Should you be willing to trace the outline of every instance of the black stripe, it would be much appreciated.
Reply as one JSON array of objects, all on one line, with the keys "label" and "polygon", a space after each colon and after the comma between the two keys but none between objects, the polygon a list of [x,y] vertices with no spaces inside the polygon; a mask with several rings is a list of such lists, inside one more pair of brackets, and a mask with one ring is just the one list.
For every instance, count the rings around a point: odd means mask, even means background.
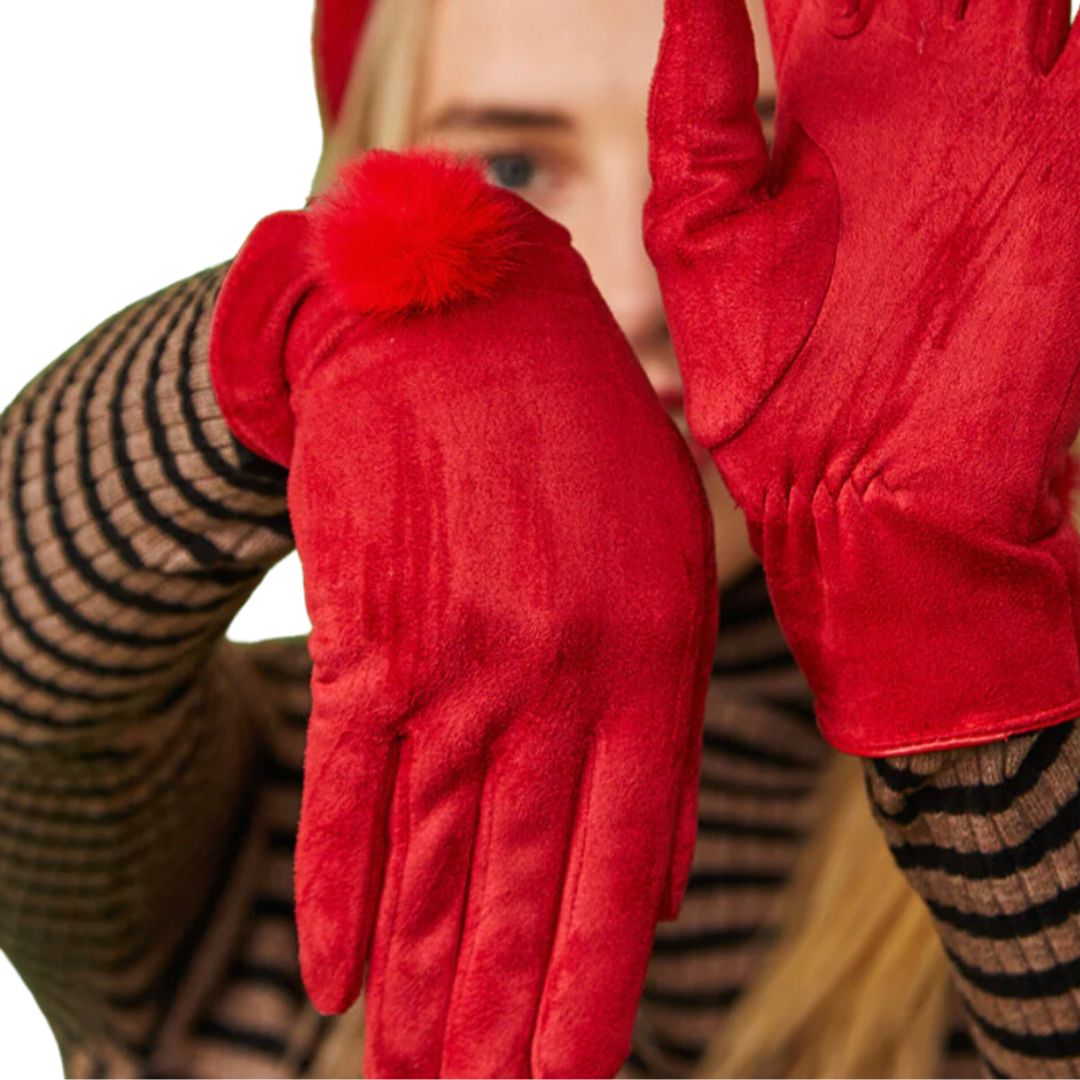
[{"label": "black stripe", "polygon": [[[95,480],[90,470],[89,420],[93,413],[91,405],[101,376],[113,364],[118,344],[97,363],[83,387],[78,415],[79,449],[79,472],[80,486],[92,515],[116,555],[134,569],[141,570],[147,568],[129,538],[121,533],[112,522],[98,494]],[[177,571],[174,576],[222,585],[230,585],[254,576],[251,571],[243,572],[234,567],[216,567],[192,567]],[[168,310],[163,306],[129,349],[128,363],[137,354]],[[172,291],[176,291],[182,302],[193,292],[191,282],[185,282],[152,296],[145,305],[171,300]],[[125,330],[121,343],[128,337]]]},{"label": "black stripe", "polygon": [[746,658],[729,660],[721,657],[714,658],[711,670],[713,678],[722,679],[734,676],[757,674],[782,670],[793,669],[797,666],[791,652],[782,644],[773,646],[773,651]]},{"label": "black stripe", "polygon": [[[144,831],[127,836],[118,837],[116,828],[112,824],[104,835],[94,835],[86,831],[101,826],[97,820],[87,821],[79,833],[69,833],[62,837],[43,835],[37,827],[28,828],[25,823],[0,818],[0,866],[20,866],[51,874],[110,874],[112,885],[116,887],[117,871],[130,868],[137,856],[156,848],[162,840],[155,823],[149,823]],[[77,883],[72,886],[54,887],[58,894],[76,891],[82,887]],[[9,840],[23,846],[5,850],[4,846]],[[68,859],[59,858],[57,852],[67,852]],[[97,858],[86,858],[86,852],[94,852]],[[45,853],[51,853],[56,858],[45,858]],[[147,807],[152,806],[152,800],[147,799]]]},{"label": "black stripe", "polygon": [[272,851],[292,855],[296,841],[296,832],[284,829],[273,828],[267,832],[267,846]]},{"label": "black stripe", "polygon": [[[106,721],[115,721],[121,713],[70,717],[59,717],[52,713],[31,712],[15,702],[0,698],[0,705],[17,719],[29,714],[34,720],[27,726],[52,731],[74,732],[99,727]],[[65,748],[67,759],[76,759],[83,762],[104,761],[123,763],[132,759],[132,752],[115,746],[79,748],[73,744]],[[44,742],[4,733],[0,737],[0,745],[17,751],[23,756],[42,755],[52,759],[56,752],[55,740],[47,737]],[[167,687],[163,697],[145,702],[146,711],[151,714],[169,710],[190,688],[189,684],[179,683]],[[126,696],[130,702],[139,696],[139,688],[134,688]],[[62,689],[56,691],[59,696]]]},{"label": "black stripe", "polygon": [[974,1056],[977,1052],[970,1034],[966,1028],[954,1028],[949,1032],[946,1044],[946,1050],[949,1055],[956,1056]]},{"label": "black stripe", "polygon": [[1032,831],[1024,841],[990,852],[964,852],[931,844],[896,844],[890,846],[898,865],[904,869],[940,870],[970,880],[984,880],[1001,879],[1038,864],[1049,854],[1075,841],[1080,827],[1080,792],[1076,792],[1052,819]]},{"label": "black stripe", "polygon": [[[249,834],[256,801],[258,796],[257,773],[255,768],[242,786],[231,820],[228,824],[227,840],[218,862],[217,872],[194,918],[155,981],[154,989],[160,1001],[171,1002],[176,1000],[178,990],[195,960],[198,944],[206,939],[208,929],[213,922],[228,892],[237,864],[242,845]],[[162,1027],[171,1015],[171,1009],[163,1008],[159,1012],[149,1039],[152,1046],[158,1043]]]},{"label": "black stripe", "polygon": [[654,1042],[659,1050],[669,1056],[691,1064],[696,1063],[705,1052],[705,1043],[692,1040],[678,1040],[672,1037],[655,1033]]},{"label": "black stripe", "polygon": [[295,729],[306,729],[310,719],[310,710],[300,712],[290,709],[283,708],[280,712],[282,718],[289,727]]},{"label": "black stripe", "polygon": [[[164,306],[127,351],[119,367],[109,404],[110,434],[114,461],[129,496],[145,521],[157,522],[166,535],[171,535],[172,523],[154,507],[137,481],[123,441],[122,417],[123,411],[123,394],[129,372],[137,357],[168,311]],[[97,494],[94,478],[90,471],[90,432],[87,423],[92,415],[91,404],[99,379],[112,364],[113,356],[110,352],[95,368],[89,380],[84,384],[79,419],[80,475],[81,488],[96,520],[114,550],[128,564],[136,569],[144,569],[145,565],[129,539],[114,526]],[[176,571],[175,577],[226,585],[250,582],[261,575],[261,570],[244,570],[234,566],[191,567]],[[181,304],[189,302],[194,290],[192,282],[188,281],[175,288]],[[214,545],[199,544],[196,536],[193,542],[202,553],[209,555]],[[183,309],[177,309],[165,333],[171,333]],[[170,291],[164,291],[160,297],[171,300]]]},{"label": "black stripe", "polygon": [[[106,784],[96,772],[88,776],[80,769],[74,775],[68,766],[72,755],[72,748],[65,748],[63,770],[55,773],[47,769],[30,768],[24,758],[17,771],[12,769],[6,777],[11,781],[7,790],[29,797],[45,795],[51,799],[62,798],[66,803],[81,798],[90,800],[111,799],[128,792],[146,782],[148,777],[158,772],[163,764],[173,757],[177,746],[184,742],[189,746],[194,724],[182,721],[173,725],[172,734],[155,747],[151,757],[143,758],[136,756],[124,763],[131,768],[126,772],[117,770],[109,776]],[[55,754],[55,745],[49,749]],[[96,806],[91,812],[96,814]]]},{"label": "black stripe", "polygon": [[230,967],[227,979],[258,984],[271,987],[284,993],[292,1000],[298,1002],[303,1001],[306,996],[299,974],[267,964],[254,962],[238,957]]},{"label": "black stripe", "polygon": [[1014,913],[987,914],[963,911],[959,908],[923,897],[935,918],[974,937],[995,940],[1007,940],[1036,934],[1061,924],[1080,913],[1080,885],[1075,885],[1046,900]]},{"label": "black stripe", "polygon": [[[215,565],[229,562],[228,554],[220,548],[207,536],[188,530],[160,511],[136,475],[135,464],[127,449],[127,434],[123,422],[124,393],[129,383],[132,369],[149,335],[144,335],[126,355],[117,370],[108,409],[111,420],[110,430],[112,451],[117,473],[132,504],[144,521],[152,525],[182,548],[198,563],[204,565]],[[174,334],[187,305],[191,302],[191,288],[186,291],[183,304],[172,313],[164,331],[166,338]]]},{"label": "black stripe", "polygon": [[776,749],[768,748],[745,741],[729,733],[722,734],[706,730],[704,736],[704,745],[707,750],[724,753],[744,760],[778,769],[811,771],[819,767],[817,762]]},{"label": "black stripe", "polygon": [[281,760],[276,757],[269,757],[266,763],[262,766],[264,771],[264,780],[269,784],[273,783],[287,786],[294,789],[299,787],[302,783],[303,776],[302,767],[298,764]]},{"label": "black stripe", "polygon": [[[166,601],[147,593],[140,593],[127,589],[118,581],[108,579],[99,574],[78,548],[63,515],[62,502],[56,483],[57,471],[55,455],[57,440],[56,425],[61,414],[64,398],[81,370],[72,365],[62,388],[55,396],[45,430],[44,444],[45,462],[43,471],[51,514],[53,532],[62,544],[68,563],[91,586],[117,602],[142,611],[164,614],[190,615],[196,612],[216,611],[226,606],[233,597],[227,594],[210,601],[193,605]],[[158,339],[157,352],[162,352],[168,338],[162,337]]]},{"label": "black stripe", "polygon": [[[1033,790],[1043,773],[1054,765],[1061,751],[1074,732],[1075,722],[1066,722],[1045,730],[1036,737],[1015,774],[996,784],[959,785],[944,787],[917,785],[914,791],[907,770],[898,770],[881,760],[872,760],[871,765],[884,784],[898,794],[909,792],[901,809],[891,812],[881,806],[879,797],[874,800],[882,817],[901,825],[911,824],[920,814],[937,813],[955,815],[1000,813],[1009,809],[1014,801]],[[923,776],[924,785],[931,777]]]},{"label": "black stripe", "polygon": [[[76,728],[101,721],[84,717],[69,719],[58,718],[54,713],[29,708],[17,701],[0,695],[0,716],[6,715],[18,721],[24,726],[57,729]],[[80,691],[70,691],[32,675],[4,657],[0,657],[0,666],[16,669],[18,677],[41,690],[63,698],[88,704],[120,703],[131,698],[131,691],[109,695],[96,695]],[[2,735],[0,739],[4,744],[22,750],[32,747],[33,742],[11,735]]]},{"label": "black stripe", "polygon": [[251,906],[252,916],[256,918],[282,919],[292,923],[294,919],[294,908],[291,900],[263,894],[255,898]]},{"label": "black stripe", "polygon": [[[169,635],[158,638],[123,632],[93,623],[67,602],[53,589],[47,577],[40,568],[28,530],[21,481],[26,450],[25,445],[30,426],[29,421],[21,429],[16,439],[12,499],[12,513],[23,564],[42,601],[70,626],[97,639],[139,648],[154,645],[174,645],[194,637],[205,631],[201,627],[185,635]],[[175,656],[149,667],[122,665],[102,665],[66,651],[42,639],[9,601],[8,607],[13,619],[33,642],[62,664],[72,666],[104,676],[137,675],[158,671],[175,664]],[[44,383],[32,399],[28,420],[34,418],[41,394],[45,389]],[[144,331],[144,337],[156,324],[155,320]],[[104,353],[107,361],[112,347]]]},{"label": "black stripe", "polygon": [[[177,382],[182,413],[191,443],[199,452],[207,468],[236,489],[253,493],[284,498],[286,491],[288,471],[276,463],[254,455],[237,441],[230,430],[231,441],[235,447],[242,447],[245,454],[241,456],[242,464],[249,463],[247,467],[238,470],[226,460],[208,439],[202,422],[194,407],[195,395],[192,378],[194,347],[198,323],[193,321],[184,336],[180,353],[180,368]],[[209,283],[215,304],[228,264],[204,272],[202,276]]]},{"label": "black stripe", "polygon": [[741,992],[743,987],[724,986],[707,990],[687,990],[663,989],[648,985],[642,994],[643,1000],[654,1005],[695,1011],[725,1008],[731,1005]]},{"label": "black stripe", "polygon": [[[198,325],[192,322],[180,348],[180,366],[177,382],[180,410],[188,429],[188,437],[193,447],[198,450],[206,468],[235,488],[255,494],[284,499],[289,472],[276,462],[255,455],[229,430],[230,442],[241,464],[239,471],[227,460],[207,437],[202,420],[195,409],[195,395],[191,377],[193,367],[194,341]],[[205,271],[204,276],[211,285],[215,304],[227,266]],[[292,530],[287,536],[292,539]]]},{"label": "black stripe", "polygon": [[719,772],[709,771],[703,761],[700,783],[701,789],[717,793],[773,801],[800,799],[812,794],[815,787],[814,783],[795,782],[785,779],[774,782],[751,782],[732,778]]},{"label": "black stripe", "polygon": [[[31,710],[20,703],[0,696],[0,715],[7,714],[21,721],[30,729],[37,728],[55,731],[74,731],[100,725],[104,721],[100,713],[87,716],[61,717],[52,711]],[[95,706],[130,703],[140,692],[137,687],[110,694],[98,694],[73,690],[32,677],[32,681],[63,701],[72,700]],[[51,754],[54,750],[52,739],[40,747],[34,740],[7,734],[0,736],[0,743],[29,753],[39,748]],[[166,688],[164,695],[159,701],[147,703],[147,712],[164,711],[171,707],[186,689],[186,683]],[[84,751],[80,754],[81,760],[106,759],[120,761],[130,759],[130,754],[113,746]]]},{"label": "black stripe", "polygon": [[[175,491],[182,495],[190,505],[217,519],[249,523],[271,528],[280,534],[288,522],[288,514],[283,510],[271,515],[259,514],[228,507],[207,496],[184,476],[178,468],[157,403],[157,390],[162,380],[161,365],[166,347],[173,335],[174,327],[170,326],[169,333],[157,340],[150,361],[148,375],[143,387],[143,403],[146,426],[150,433],[156,459]],[[183,341],[190,341],[193,329],[199,325],[205,310],[205,288],[197,295],[194,312],[183,335]]]},{"label": "black stripe", "polygon": [[687,894],[718,890],[760,888],[772,889],[782,886],[787,880],[787,875],[781,872],[759,871],[711,871],[704,869],[692,872],[687,887]]},{"label": "black stripe", "polygon": [[[307,649],[307,635],[295,635],[261,642],[253,646],[247,646],[251,651],[249,658],[261,677],[268,682],[286,686],[309,682],[311,673],[311,665]],[[262,645],[272,646],[280,650],[269,654],[259,651]]]},{"label": "black stripe", "polygon": [[[0,753],[0,759],[4,766],[27,767],[31,768],[46,762],[51,765],[55,762],[58,747],[55,739],[25,739],[7,734],[0,734],[0,748],[15,751],[15,759]],[[65,748],[65,756],[69,762],[88,764],[99,764],[106,763],[119,766],[130,764],[136,751],[116,746],[81,746],[73,739]],[[55,726],[58,731],[69,725],[76,729],[81,729],[89,722],[80,717],[70,721],[57,721]]]},{"label": "black stripe", "polygon": [[[93,414],[92,403],[101,377],[111,367],[120,347],[128,343],[128,338],[139,318],[149,310],[152,316],[131,347],[137,351],[166,315],[171,297],[167,289],[146,300],[145,306],[136,307],[136,317],[123,327],[112,347],[98,360],[83,383],[77,417],[79,477],[79,488],[86,499],[91,514],[114,553],[132,569],[143,570],[147,567],[129,538],[115,527],[98,494],[96,482],[91,470],[91,450],[88,424]],[[190,286],[186,284],[176,292],[181,303],[190,295]]]},{"label": "black stripe", "polygon": [[[126,905],[118,902],[99,903],[95,897],[91,897],[95,902],[85,907],[66,902],[53,903],[36,896],[24,906],[8,908],[14,916],[20,931],[20,941],[29,948],[31,942],[45,941],[45,935],[41,933],[28,933],[29,928],[35,926],[55,933],[56,927],[62,925],[66,937],[77,942],[80,947],[87,945],[110,948],[134,934],[137,924],[131,917],[131,910],[135,905],[130,902]],[[50,944],[53,950],[57,943],[54,939]],[[49,954],[55,960],[55,952],[50,950]]]},{"label": "black stripe", "polygon": [[1014,1031],[998,1026],[980,1015],[968,1001],[967,1006],[968,1013],[987,1036],[1005,1050],[1032,1058],[1058,1060],[1080,1057],[1080,1029],[1074,1028],[1066,1030],[1060,1028],[1046,1035]]},{"label": "black stripe", "polygon": [[813,698],[807,698],[801,694],[795,697],[785,697],[775,693],[764,690],[758,696],[759,701],[773,709],[800,722],[803,727],[811,726],[816,729],[816,716]]},{"label": "black stripe", "polygon": [[659,930],[654,941],[653,953],[663,955],[711,949],[733,948],[753,941],[771,938],[775,933],[774,928],[767,925],[758,924],[750,926],[741,926],[675,933]]},{"label": "black stripe", "polygon": [[969,982],[983,992],[1001,998],[1016,1000],[1028,1000],[1065,994],[1080,986],[1080,957],[1044,968],[1034,968],[1016,973],[987,971],[968,963],[953,950],[947,949],[949,956],[956,970]]},{"label": "black stripe", "polygon": [[773,611],[763,568],[760,563],[755,562],[737,579],[725,585],[720,591],[720,620],[721,632],[727,627],[739,626],[766,616],[773,617]]},{"label": "black stripe", "polygon": [[[62,517],[59,494],[56,488],[55,465],[55,452],[56,442],[55,425],[63,399],[74,379],[81,369],[79,364],[71,363],[66,378],[54,399],[43,441],[45,460],[44,476],[47,489],[47,503],[51,509],[54,530],[60,537],[69,560],[75,563],[78,570],[81,562]],[[51,694],[57,690],[55,684],[33,674],[24,664],[16,663],[0,652],[0,665],[24,683]],[[0,710],[6,710],[22,720],[30,722],[44,722],[45,715],[36,710],[31,710],[5,697],[0,700]],[[69,699],[90,702],[120,701],[127,697],[127,693],[104,694],[68,689],[63,694]],[[105,336],[109,324],[105,324],[87,338],[85,344],[87,355],[91,355]],[[36,403],[38,393],[28,394],[28,400]],[[4,592],[9,610],[13,609],[13,602]],[[57,361],[46,370],[58,371]],[[14,483],[21,484],[21,476],[16,475]]]},{"label": "black stripe", "polygon": [[624,1067],[630,1070],[644,1075],[645,1076],[662,1075],[662,1071],[656,1070],[649,1066],[636,1049],[632,1048],[629,1054],[625,1060]]},{"label": "black stripe", "polygon": [[311,1075],[315,1056],[329,1031],[331,1023],[331,1017],[316,1014],[315,1021],[315,1028],[304,1051],[297,1059],[296,1070],[297,1076],[304,1077]]},{"label": "black stripe", "polygon": [[[14,597],[0,578],[0,595],[10,621],[37,650],[54,659],[62,666],[75,668],[105,677],[139,675],[152,671],[162,671],[173,662],[172,657],[149,668],[124,665],[105,665],[64,650],[41,636],[14,603]],[[21,459],[25,451],[25,436],[32,423],[38,402],[50,385],[50,381],[40,377],[26,397],[26,417],[17,437],[17,458],[12,467],[11,511],[13,518],[21,527],[17,531],[23,546],[27,542],[21,508]],[[106,351],[106,356],[117,346],[114,340]],[[57,368],[45,369],[55,374]]]},{"label": "black stripe", "polygon": [[195,1030],[198,1035],[250,1051],[261,1053],[274,1058],[279,1058],[285,1053],[286,1043],[278,1036],[263,1032],[227,1025],[216,1020],[204,1017],[195,1025]]},{"label": "black stripe", "polygon": [[699,815],[698,827],[700,832],[739,837],[790,842],[794,842],[803,838],[804,832],[791,826],[749,821],[726,817],[712,816],[703,813]]},{"label": "black stripe", "polygon": [[[168,770],[157,783],[140,794],[139,798],[121,806],[112,805],[108,809],[95,807],[89,808],[74,806],[68,801],[59,809],[48,805],[34,807],[32,811],[35,821],[71,825],[83,830],[110,826],[122,821],[127,821],[143,812],[174,785],[202,747],[206,736],[206,727],[200,723],[197,735],[189,742],[183,754],[170,763]],[[12,800],[5,792],[0,792],[0,811],[8,811],[20,816],[28,813],[24,800]]]}]

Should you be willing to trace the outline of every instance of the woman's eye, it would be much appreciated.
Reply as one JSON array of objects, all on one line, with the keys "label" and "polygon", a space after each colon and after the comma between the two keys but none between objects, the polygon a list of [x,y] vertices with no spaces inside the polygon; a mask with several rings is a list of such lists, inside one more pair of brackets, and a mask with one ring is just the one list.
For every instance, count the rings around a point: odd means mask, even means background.
[{"label": "woman's eye", "polygon": [[534,180],[537,170],[537,165],[533,159],[523,154],[500,154],[488,156],[488,170],[491,181],[499,186],[514,190],[527,187]]}]

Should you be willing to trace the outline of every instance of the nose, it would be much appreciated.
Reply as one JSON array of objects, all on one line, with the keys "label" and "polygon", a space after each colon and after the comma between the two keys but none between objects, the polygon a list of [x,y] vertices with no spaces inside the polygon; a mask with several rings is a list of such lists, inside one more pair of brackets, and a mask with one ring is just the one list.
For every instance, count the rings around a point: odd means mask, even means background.
[{"label": "nose", "polygon": [[624,167],[616,182],[605,185],[603,197],[594,201],[595,218],[586,224],[585,235],[575,236],[598,287],[620,327],[652,379],[652,368],[663,363],[670,351],[667,326],[658,279],[644,246],[641,223],[643,206],[648,190],[647,175],[634,184],[632,171]]},{"label": "nose", "polygon": [[613,255],[609,282],[599,284],[619,325],[637,354],[643,358],[667,343],[667,328],[660,288],[653,268],[638,234],[631,234],[632,239],[622,252]]}]

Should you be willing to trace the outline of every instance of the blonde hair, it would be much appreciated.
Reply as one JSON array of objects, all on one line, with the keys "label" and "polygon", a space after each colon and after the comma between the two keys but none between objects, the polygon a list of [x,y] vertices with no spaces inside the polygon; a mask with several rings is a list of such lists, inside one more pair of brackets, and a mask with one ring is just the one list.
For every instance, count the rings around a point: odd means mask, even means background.
[{"label": "blonde hair", "polygon": [[[747,989],[708,1046],[697,1076],[854,1077],[924,1077],[937,1075],[948,1016],[948,964],[925,907],[895,866],[868,807],[859,760],[838,755],[823,777],[819,818],[783,899],[783,929],[759,978]],[[361,48],[352,69],[339,121],[324,137],[323,151],[313,184],[313,195],[326,189],[344,158],[369,147],[400,149],[410,144],[433,0],[376,0]],[[359,1075],[363,1035],[363,1008],[359,1003],[333,1023],[307,1074],[312,1077],[351,1077]]]},{"label": "blonde hair", "polygon": [[822,777],[818,818],[781,903],[781,932],[761,973],[736,1004],[710,1045],[696,1075],[710,1077],[923,1077],[938,1075],[949,1012],[949,967],[927,909],[901,875],[871,814],[859,759],[837,754]]},{"label": "blonde hair", "polygon": [[312,195],[318,195],[332,181],[342,161],[357,152],[375,147],[400,151],[409,144],[414,124],[414,113],[433,0],[376,0],[367,22],[361,47],[353,64],[337,122],[324,135],[322,152],[312,185]]}]

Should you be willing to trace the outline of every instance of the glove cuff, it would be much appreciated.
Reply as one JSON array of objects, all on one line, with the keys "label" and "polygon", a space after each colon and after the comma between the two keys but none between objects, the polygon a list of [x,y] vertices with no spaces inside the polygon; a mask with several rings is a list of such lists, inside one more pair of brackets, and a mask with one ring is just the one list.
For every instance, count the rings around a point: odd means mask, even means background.
[{"label": "glove cuff", "polygon": [[840,751],[872,757],[978,745],[1080,716],[1080,658],[1072,597],[1080,590],[1080,540],[1066,511],[1054,531],[1024,544],[986,537],[921,512],[906,496],[874,481],[862,494],[847,484],[835,496],[820,484],[810,495],[796,491],[767,496],[764,518],[751,526],[751,539],[763,562],[778,620],[815,694],[818,724],[826,740]]}]

